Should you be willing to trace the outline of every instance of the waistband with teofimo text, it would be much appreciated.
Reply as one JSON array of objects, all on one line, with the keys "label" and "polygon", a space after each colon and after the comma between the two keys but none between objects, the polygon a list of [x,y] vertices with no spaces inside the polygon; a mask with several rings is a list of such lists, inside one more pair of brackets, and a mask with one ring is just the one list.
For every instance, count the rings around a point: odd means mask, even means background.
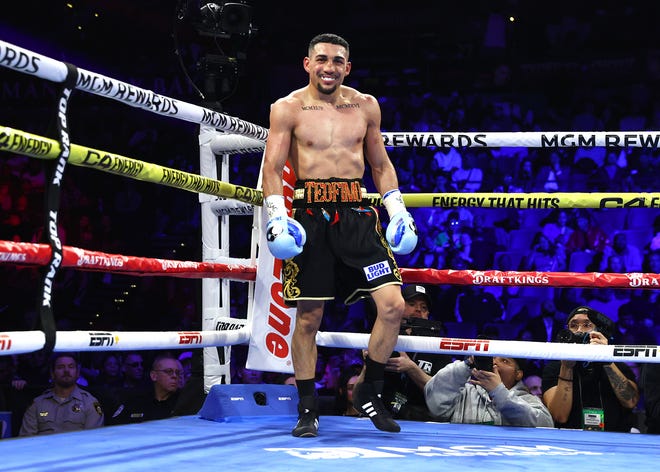
[{"label": "waistband with teofimo text", "polygon": [[358,206],[370,203],[366,199],[367,193],[366,188],[362,187],[359,180],[353,181],[302,181],[303,187],[294,189],[294,206],[299,207],[338,205],[341,206]]}]

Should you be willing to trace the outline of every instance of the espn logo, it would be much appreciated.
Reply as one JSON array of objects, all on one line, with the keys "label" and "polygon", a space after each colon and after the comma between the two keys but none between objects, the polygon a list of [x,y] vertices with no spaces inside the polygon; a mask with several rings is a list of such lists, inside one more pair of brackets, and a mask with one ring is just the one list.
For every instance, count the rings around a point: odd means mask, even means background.
[{"label": "espn logo", "polygon": [[202,344],[202,337],[201,333],[197,332],[178,332],[179,338],[179,345],[198,344]]},{"label": "espn logo", "polygon": [[3,335],[0,335],[0,351],[10,350],[11,348],[12,341],[10,336],[5,334],[1,334]]},{"label": "espn logo", "polygon": [[657,354],[658,346],[652,345],[639,346],[635,346],[615,345],[614,348],[613,355],[616,357],[628,357],[630,356],[640,358],[638,357],[650,358],[648,357],[656,358]]},{"label": "espn logo", "polygon": [[471,351],[481,351],[485,352],[489,350],[490,340],[480,339],[463,339],[441,338],[439,347],[444,350],[470,352]]}]

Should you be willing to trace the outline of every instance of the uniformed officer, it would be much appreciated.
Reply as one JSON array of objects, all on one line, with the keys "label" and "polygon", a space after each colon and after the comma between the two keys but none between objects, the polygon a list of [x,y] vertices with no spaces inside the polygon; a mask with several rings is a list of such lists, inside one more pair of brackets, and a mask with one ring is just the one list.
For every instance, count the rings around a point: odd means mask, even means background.
[{"label": "uniformed officer", "polygon": [[72,353],[56,353],[52,356],[50,372],[53,386],[37,397],[27,409],[24,414],[19,436],[28,436],[40,434],[48,434],[97,428],[104,425],[104,415],[99,401],[90,393],[80,388],[77,384],[80,372],[80,367],[77,356]]}]

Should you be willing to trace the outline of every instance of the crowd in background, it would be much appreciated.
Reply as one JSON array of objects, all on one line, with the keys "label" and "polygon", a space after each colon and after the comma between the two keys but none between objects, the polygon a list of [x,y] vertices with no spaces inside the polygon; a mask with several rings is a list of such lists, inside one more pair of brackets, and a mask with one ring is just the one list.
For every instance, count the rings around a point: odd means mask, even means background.
[{"label": "crowd in background", "polygon": [[[660,129],[660,59],[657,53],[635,58],[636,80],[627,76],[617,67],[589,75],[589,83],[570,82],[571,92],[551,84],[562,67],[550,71],[533,85],[523,84],[522,68],[510,66],[505,47],[493,42],[487,50],[493,67],[489,76],[473,80],[467,89],[443,76],[439,92],[416,74],[398,73],[386,78],[359,74],[360,58],[355,58],[355,71],[348,84],[377,96],[382,109],[384,131],[440,132],[495,131],[656,131]],[[660,210],[652,208],[577,209],[493,209],[475,208],[410,208],[419,229],[419,245],[412,254],[398,259],[400,267],[447,269],[600,272],[660,272]],[[655,192],[660,163],[658,143],[653,148],[596,148],[389,148],[404,193],[487,192],[497,193],[546,192]],[[195,194],[69,166],[62,189],[59,235],[65,245],[113,253],[185,260],[200,260],[199,202]],[[436,286],[428,288],[436,308],[429,318],[443,323],[449,336],[550,341],[573,307],[589,304],[618,323],[617,341],[624,344],[660,344],[660,299],[658,291],[599,288],[544,288],[521,286]],[[92,329],[136,331],[200,329],[199,281],[158,277],[136,277],[61,269],[53,295],[59,330]],[[94,109],[98,120],[87,120],[74,114],[71,133],[75,141],[196,174],[197,160],[195,128],[185,124],[140,119],[137,124],[112,117],[125,113],[112,106]],[[49,168],[48,162],[5,153],[0,160],[0,240],[43,243],[43,203]],[[3,265],[0,309],[3,331],[39,329],[35,302],[42,279],[38,268]],[[349,386],[362,364],[362,354],[353,350],[319,349],[317,388],[325,397],[338,398],[332,407],[337,414],[345,414]],[[5,386],[24,381],[34,395],[49,382],[45,360],[35,353],[16,356],[1,356]],[[598,20],[585,27],[583,17],[573,23],[564,17],[548,35],[548,63],[555,59],[552,52],[573,40],[576,51],[587,50],[598,30]],[[82,359],[82,386],[124,382],[126,360],[110,353]],[[322,331],[369,332],[371,320],[363,303],[347,307],[338,302],[328,304]],[[231,159],[231,182],[256,187],[259,155]],[[237,257],[248,257],[252,217],[232,217],[231,252]],[[234,383],[285,383],[287,376],[246,370],[240,354],[232,370]],[[245,317],[247,289],[240,283],[232,291],[232,315]],[[246,102],[227,112],[240,117],[264,115],[267,104],[247,115]],[[466,76],[462,64],[453,62],[445,75]],[[541,372],[541,361],[526,372],[532,376]],[[112,133],[102,122],[117,125]],[[25,397],[16,404],[25,407]]]}]

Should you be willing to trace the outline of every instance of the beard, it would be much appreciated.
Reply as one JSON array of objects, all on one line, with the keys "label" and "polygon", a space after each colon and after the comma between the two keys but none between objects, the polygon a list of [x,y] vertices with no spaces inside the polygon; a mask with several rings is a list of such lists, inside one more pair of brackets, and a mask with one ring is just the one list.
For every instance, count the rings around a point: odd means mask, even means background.
[{"label": "beard", "polygon": [[335,85],[330,88],[323,88],[323,84],[318,82],[317,86],[317,90],[321,93],[326,95],[330,95],[336,91],[339,85]]},{"label": "beard", "polygon": [[78,379],[72,376],[67,376],[69,377],[62,378],[58,378],[56,382],[55,382],[58,387],[63,388],[69,388],[75,385]]}]

